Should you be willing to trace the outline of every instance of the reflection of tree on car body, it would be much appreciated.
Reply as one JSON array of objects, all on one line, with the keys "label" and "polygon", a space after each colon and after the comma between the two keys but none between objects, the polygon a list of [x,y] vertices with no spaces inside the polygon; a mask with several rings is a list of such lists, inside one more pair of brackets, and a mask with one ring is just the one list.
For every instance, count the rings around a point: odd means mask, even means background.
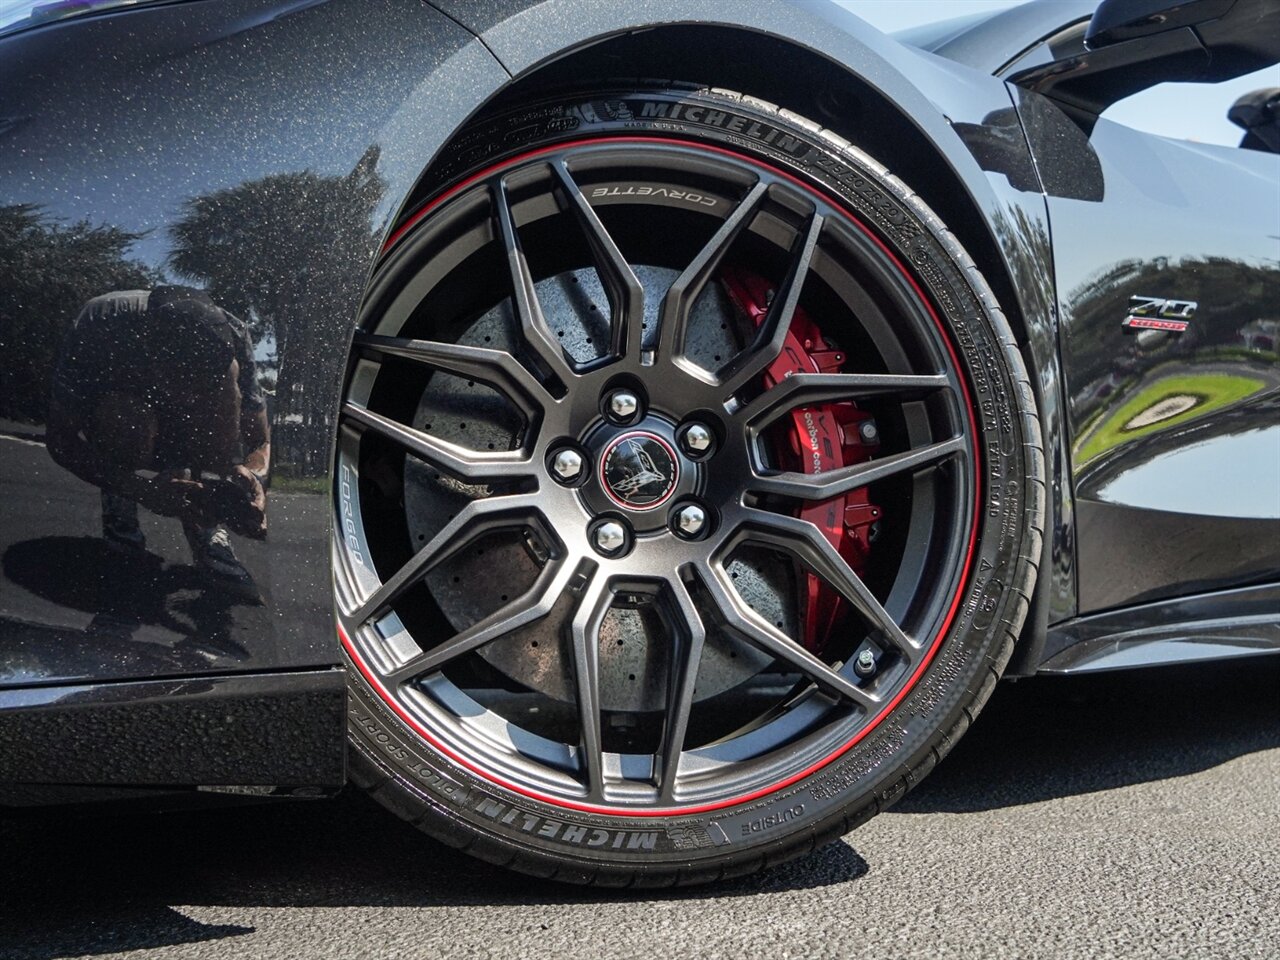
[{"label": "reflection of tree on car body", "polygon": [[94,298],[83,307],[62,345],[54,380],[46,435],[49,452],[58,464],[102,490],[103,537],[117,549],[136,552],[146,549],[136,506],[180,519],[197,566],[221,582],[252,588],[252,580],[231,549],[227,530],[259,539],[267,534],[263,483],[269,466],[270,438],[263,395],[257,385],[252,343],[244,323],[189,287],[158,287],[151,291],[119,291]]}]

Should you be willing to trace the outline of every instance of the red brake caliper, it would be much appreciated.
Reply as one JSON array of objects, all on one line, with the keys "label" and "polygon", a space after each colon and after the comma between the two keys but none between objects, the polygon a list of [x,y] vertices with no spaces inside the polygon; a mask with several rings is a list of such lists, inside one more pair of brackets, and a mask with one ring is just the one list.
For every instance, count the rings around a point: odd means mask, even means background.
[{"label": "red brake caliper", "polygon": [[[773,452],[781,469],[814,474],[869,460],[879,448],[878,433],[872,416],[849,401],[793,409],[790,431],[776,433]],[[815,524],[857,575],[863,576],[870,549],[871,529],[882,511],[870,502],[867,489],[861,488],[822,502],[807,502],[797,509],[797,516]],[[801,308],[796,309],[781,351],[764,375],[765,390],[797,373],[838,373],[846,358],[842,351],[831,349],[818,327]],[[814,652],[821,651],[846,613],[847,601],[826,583],[803,568],[797,568],[806,598],[802,621],[803,646]],[[721,276],[729,296],[757,327],[764,321],[772,294],[769,284],[760,277],[730,267]]]}]

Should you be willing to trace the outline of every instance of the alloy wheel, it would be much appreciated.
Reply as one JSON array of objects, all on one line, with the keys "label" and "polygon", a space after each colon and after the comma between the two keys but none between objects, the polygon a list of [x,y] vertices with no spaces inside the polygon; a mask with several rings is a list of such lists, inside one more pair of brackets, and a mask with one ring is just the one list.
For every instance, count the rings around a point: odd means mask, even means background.
[{"label": "alloy wheel", "polygon": [[[835,759],[882,721],[921,674],[956,612],[971,557],[978,497],[972,404],[949,338],[909,272],[870,231],[827,196],[781,169],[710,147],[652,138],[613,138],[563,144],[506,160],[463,181],[413,217],[389,243],[351,349],[337,453],[335,566],[339,623],[350,657],[380,698],[433,747],[487,781],[556,805],[628,816],[711,809],[769,793]],[[833,468],[818,446],[834,435],[854,451]],[[863,551],[846,549],[855,507]]]}]

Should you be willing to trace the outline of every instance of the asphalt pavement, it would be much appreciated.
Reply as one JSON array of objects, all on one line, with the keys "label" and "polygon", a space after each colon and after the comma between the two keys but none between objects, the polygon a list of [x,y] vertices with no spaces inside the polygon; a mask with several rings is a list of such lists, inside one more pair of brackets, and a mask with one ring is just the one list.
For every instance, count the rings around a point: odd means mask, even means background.
[{"label": "asphalt pavement", "polygon": [[85,955],[166,958],[546,957],[551,958],[874,958],[1273,957],[1280,955],[1280,662],[1280,658],[1077,678],[1043,678],[1002,685],[974,729],[935,773],[893,810],[819,853],[752,878],[683,892],[596,892],[510,875],[439,846],[353,792],[325,800],[158,814],[41,812],[0,821],[0,959],[15,960]]}]

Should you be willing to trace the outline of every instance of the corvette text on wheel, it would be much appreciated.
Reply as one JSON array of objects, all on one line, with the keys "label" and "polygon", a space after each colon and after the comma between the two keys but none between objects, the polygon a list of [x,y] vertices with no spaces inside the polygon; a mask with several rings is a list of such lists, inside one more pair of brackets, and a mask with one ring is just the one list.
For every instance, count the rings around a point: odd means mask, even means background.
[{"label": "corvette text on wheel", "polygon": [[[1098,118],[1111,103],[1165,80],[1223,81],[1277,61],[1280,9],[1267,2],[1037,3],[888,38],[838,7],[767,0],[726,10],[511,3],[483,14],[462,3],[119,3],[23,5],[0,28],[0,337],[10,356],[0,376],[0,472],[40,477],[0,503],[0,805],[313,795],[353,782],[439,841],[528,874],[603,885],[696,883],[747,872],[814,850],[891,805],[947,754],[1006,675],[1074,672],[1280,650],[1280,445],[1274,228],[1264,209],[1280,174],[1280,90],[1233,107],[1246,142],[1215,149],[1147,135]],[[1246,474],[1231,502],[1205,477],[1205,446]],[[1199,544],[1179,565],[1147,554],[1155,537]],[[121,145],[148,157],[138,176]],[[110,59],[122,42],[148,55]]]}]

